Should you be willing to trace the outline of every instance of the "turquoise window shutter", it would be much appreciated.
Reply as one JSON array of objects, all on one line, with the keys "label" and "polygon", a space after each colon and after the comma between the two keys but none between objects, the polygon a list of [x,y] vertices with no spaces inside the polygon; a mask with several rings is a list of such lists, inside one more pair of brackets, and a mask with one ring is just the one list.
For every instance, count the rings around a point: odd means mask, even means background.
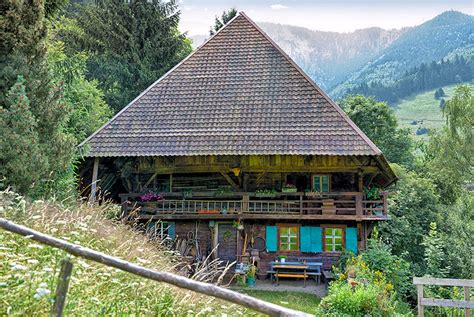
[{"label": "turquoise window shutter", "polygon": [[168,222],[168,235],[171,239],[175,239],[175,223],[173,222]]},{"label": "turquoise window shutter", "polygon": [[305,226],[301,226],[303,227],[300,227],[300,251],[303,252],[312,252],[312,242],[311,231],[312,227]]},{"label": "turquoise window shutter", "polygon": [[355,253],[356,255],[358,251],[357,243],[358,245],[357,236],[357,228],[355,227],[347,227],[346,230],[346,249]]},{"label": "turquoise window shutter", "polygon": [[327,176],[323,176],[321,177],[322,181],[322,190],[320,191],[325,192],[329,192],[329,177]]},{"label": "turquoise window shutter", "polygon": [[278,250],[277,245],[277,227],[275,226],[271,226],[267,225],[266,228],[266,248],[268,252],[275,252]]},{"label": "turquoise window shutter", "polygon": [[314,180],[313,185],[313,190],[317,192],[320,192],[321,190],[320,176],[316,176],[312,179]]},{"label": "turquoise window shutter", "polygon": [[322,252],[322,232],[321,227],[311,227],[311,252]]}]

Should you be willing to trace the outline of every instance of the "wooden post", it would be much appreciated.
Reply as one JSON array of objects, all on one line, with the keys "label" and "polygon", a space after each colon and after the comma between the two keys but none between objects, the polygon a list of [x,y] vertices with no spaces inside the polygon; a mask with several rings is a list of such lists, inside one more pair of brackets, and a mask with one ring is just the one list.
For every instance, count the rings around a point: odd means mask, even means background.
[{"label": "wooden post", "polygon": [[249,195],[245,194],[244,196],[243,194],[242,201],[242,207],[240,211],[240,213],[244,213],[249,212]]},{"label": "wooden post", "polygon": [[173,175],[174,174],[170,173],[169,178],[169,184],[170,182],[169,187],[169,191],[172,192],[173,192],[172,188],[173,184]]},{"label": "wooden post", "polygon": [[418,317],[423,317],[424,315],[422,302],[423,296],[423,285],[417,285],[417,297],[418,313]]},{"label": "wooden post", "polygon": [[357,218],[361,218],[363,214],[362,203],[362,193],[360,192],[361,193],[356,193],[355,200],[356,214]]},{"label": "wooden post", "polygon": [[96,199],[97,185],[98,172],[99,164],[99,158],[97,157],[94,158],[93,170],[91,188],[90,199],[88,200],[92,203],[94,203]]},{"label": "wooden post", "polygon": [[32,240],[57,248],[61,249],[73,255],[84,258],[140,276],[149,279],[170,284],[185,289],[229,301],[271,316],[295,316],[308,317],[312,315],[283,307],[257,299],[253,297],[211,284],[195,281],[181,276],[166,272],[155,271],[94,250],[59,239],[44,234],[14,223],[0,217],[0,227],[8,231],[27,237]]},{"label": "wooden post", "polygon": [[[464,300],[466,301],[470,301],[470,287],[468,286],[464,286]],[[471,310],[468,308],[466,308],[465,311],[465,317],[470,317],[471,315]]]},{"label": "wooden post", "polygon": [[385,216],[387,215],[388,207],[388,200],[387,202],[388,195],[387,193],[383,193],[382,195],[383,201],[383,215]]},{"label": "wooden post", "polygon": [[300,215],[303,215],[303,195],[299,195],[299,203]]},{"label": "wooden post", "polygon": [[62,316],[69,284],[70,278],[72,271],[73,264],[66,258],[61,261],[61,265],[55,297],[53,308],[51,314],[53,316],[61,317]]}]

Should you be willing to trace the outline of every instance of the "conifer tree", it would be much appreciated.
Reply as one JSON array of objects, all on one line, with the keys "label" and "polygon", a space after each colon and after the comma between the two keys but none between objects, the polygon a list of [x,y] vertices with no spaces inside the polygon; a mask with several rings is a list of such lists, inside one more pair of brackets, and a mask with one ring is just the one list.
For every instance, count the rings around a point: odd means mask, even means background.
[{"label": "conifer tree", "polygon": [[[19,137],[9,137],[8,132],[19,133],[17,123],[11,120],[12,116],[18,116],[19,108],[24,113],[26,122],[34,123],[31,127],[32,131],[25,131],[26,134],[32,136],[32,144],[27,147],[33,152],[26,151],[16,152],[19,157],[14,159],[23,162],[28,162],[36,168],[32,180],[36,180],[27,187],[19,177],[23,177],[25,181],[30,177],[22,174],[26,167],[19,164],[10,164],[6,156],[0,156],[0,166],[9,166],[8,169],[0,169],[0,178],[6,178],[5,184],[14,186],[22,193],[26,193],[26,188],[38,187],[49,178],[58,177],[68,166],[72,157],[73,145],[71,138],[64,133],[63,126],[68,114],[62,99],[62,93],[61,88],[52,84],[46,60],[47,17],[54,15],[61,4],[61,0],[51,1],[24,2],[8,0],[1,3],[2,9],[4,13],[0,22],[0,33],[3,43],[0,49],[0,108],[3,118],[2,134],[0,140],[2,150],[8,153],[15,153]],[[26,98],[14,97],[23,91]],[[13,167],[18,168],[16,172]]]}]

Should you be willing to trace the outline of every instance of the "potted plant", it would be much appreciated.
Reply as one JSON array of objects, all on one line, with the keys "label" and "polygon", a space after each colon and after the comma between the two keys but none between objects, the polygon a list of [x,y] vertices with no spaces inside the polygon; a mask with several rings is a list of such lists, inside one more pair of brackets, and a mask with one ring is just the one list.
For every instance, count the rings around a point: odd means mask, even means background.
[{"label": "potted plant", "polygon": [[251,265],[248,270],[246,274],[247,280],[247,286],[253,288],[251,287],[255,287],[256,281],[255,277],[256,273],[256,269],[255,265]]},{"label": "potted plant", "polygon": [[237,275],[236,280],[236,285],[242,287],[246,285],[245,276],[246,275],[239,275],[241,274]]},{"label": "potted plant", "polygon": [[297,187],[293,184],[288,183],[286,184],[282,187],[282,192],[291,193],[297,192]]},{"label": "potted plant", "polygon": [[321,196],[321,192],[317,191],[312,191],[311,189],[307,189],[305,192],[305,196],[310,197],[319,197]]},{"label": "potted plant", "polygon": [[285,255],[279,255],[278,257],[280,262],[282,263],[286,263],[285,262],[287,258],[287,256]]},{"label": "potted plant", "polygon": [[255,193],[257,198],[258,197],[262,197],[271,198],[275,198],[277,193],[275,189],[258,189]]},{"label": "potted plant", "polygon": [[380,190],[379,188],[375,186],[369,185],[368,187],[364,186],[363,191],[368,201],[369,200],[379,200],[380,198]]},{"label": "potted plant", "polygon": [[163,195],[160,193],[158,193],[150,191],[150,192],[144,194],[140,196],[140,199],[144,206],[147,207],[153,207],[155,206],[155,202],[162,200],[163,200]]},{"label": "potted plant", "polygon": [[243,222],[242,224],[239,218],[238,220],[234,220],[233,223],[233,227],[240,231],[244,229],[244,227]]}]

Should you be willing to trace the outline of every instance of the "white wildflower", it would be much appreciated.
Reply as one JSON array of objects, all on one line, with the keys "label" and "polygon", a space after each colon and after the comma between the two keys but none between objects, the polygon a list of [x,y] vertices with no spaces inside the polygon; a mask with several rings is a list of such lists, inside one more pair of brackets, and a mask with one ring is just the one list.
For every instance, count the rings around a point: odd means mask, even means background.
[{"label": "white wildflower", "polygon": [[27,270],[27,267],[16,263],[13,263],[11,266],[12,270]]},{"label": "white wildflower", "polygon": [[40,262],[38,260],[34,259],[29,259],[28,258],[27,263],[32,264],[37,264]]},{"label": "white wildflower", "polygon": [[84,261],[80,260],[77,262],[83,267],[86,269],[90,268],[91,266]]},{"label": "white wildflower", "polygon": [[53,272],[53,269],[49,267],[45,267],[44,269],[43,267],[43,271],[48,272]]},{"label": "white wildflower", "polygon": [[5,287],[7,287],[9,285],[5,282],[0,282],[0,288]]},{"label": "white wildflower", "polygon": [[38,249],[42,249],[45,248],[41,245],[37,244],[31,244],[27,247],[32,248]]},{"label": "white wildflower", "polygon": [[46,283],[42,283],[41,282],[40,287],[38,287],[34,296],[32,296],[36,299],[39,299],[45,296],[47,296],[51,294],[51,291],[45,287],[47,286]]},{"label": "white wildflower", "polygon": [[35,220],[38,219],[42,218],[41,217],[40,215],[37,215],[30,217]]}]

